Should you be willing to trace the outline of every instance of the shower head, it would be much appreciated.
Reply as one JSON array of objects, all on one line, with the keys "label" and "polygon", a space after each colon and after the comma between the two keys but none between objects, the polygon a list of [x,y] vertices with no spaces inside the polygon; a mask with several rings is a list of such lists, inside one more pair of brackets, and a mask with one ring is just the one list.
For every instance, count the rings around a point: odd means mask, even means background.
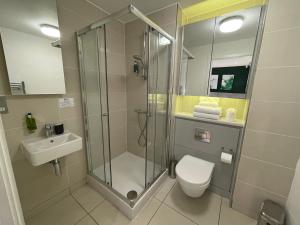
[{"label": "shower head", "polygon": [[141,62],[142,64],[143,66],[144,64],[142,57],[138,55],[133,55],[133,58],[136,60]]},{"label": "shower head", "polygon": [[[140,77],[144,80],[147,80],[146,71],[145,73],[145,68],[146,66],[142,57],[138,55],[133,55],[133,59],[136,61],[134,61],[133,70],[136,75]],[[139,72],[139,68],[141,65],[142,70],[142,74],[140,76]]]}]

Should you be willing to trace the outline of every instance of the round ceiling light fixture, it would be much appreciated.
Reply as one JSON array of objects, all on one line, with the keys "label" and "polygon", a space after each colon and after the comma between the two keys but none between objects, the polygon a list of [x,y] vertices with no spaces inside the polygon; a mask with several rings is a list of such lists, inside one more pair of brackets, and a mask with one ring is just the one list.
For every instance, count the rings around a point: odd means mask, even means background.
[{"label": "round ceiling light fixture", "polygon": [[234,17],[230,17],[223,19],[220,23],[219,28],[221,32],[226,33],[234,32],[240,29],[242,26],[244,22],[244,18],[241,16],[232,16]]},{"label": "round ceiling light fixture", "polygon": [[60,32],[58,28],[58,27],[52,25],[46,24],[41,24],[40,27],[42,33],[47,36],[55,38],[59,38],[60,36]]}]

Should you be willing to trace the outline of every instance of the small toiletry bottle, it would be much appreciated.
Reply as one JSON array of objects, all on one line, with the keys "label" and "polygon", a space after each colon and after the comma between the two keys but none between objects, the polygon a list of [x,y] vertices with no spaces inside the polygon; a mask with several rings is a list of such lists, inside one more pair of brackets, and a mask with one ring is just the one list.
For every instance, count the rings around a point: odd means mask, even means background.
[{"label": "small toiletry bottle", "polygon": [[33,132],[37,129],[36,120],[33,118],[31,113],[27,113],[26,118],[26,124],[29,131]]},{"label": "small toiletry bottle", "polygon": [[63,123],[57,123],[59,124],[55,124],[54,127],[54,133],[57,135],[63,134],[64,132],[64,127]]}]

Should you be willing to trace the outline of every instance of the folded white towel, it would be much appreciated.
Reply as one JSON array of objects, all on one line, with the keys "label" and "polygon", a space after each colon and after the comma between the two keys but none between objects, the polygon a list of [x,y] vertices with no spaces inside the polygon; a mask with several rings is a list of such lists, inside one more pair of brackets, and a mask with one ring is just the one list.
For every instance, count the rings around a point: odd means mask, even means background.
[{"label": "folded white towel", "polygon": [[194,112],[193,115],[194,117],[205,118],[210,119],[217,120],[221,117],[218,115],[203,113]]},{"label": "folded white towel", "polygon": [[220,115],[222,111],[220,107],[212,107],[197,105],[194,106],[194,111],[200,113],[205,113],[217,115]]},{"label": "folded white towel", "polygon": [[200,107],[201,106],[213,107],[217,107],[220,105],[216,102],[212,102],[204,101],[203,102],[199,102]]}]

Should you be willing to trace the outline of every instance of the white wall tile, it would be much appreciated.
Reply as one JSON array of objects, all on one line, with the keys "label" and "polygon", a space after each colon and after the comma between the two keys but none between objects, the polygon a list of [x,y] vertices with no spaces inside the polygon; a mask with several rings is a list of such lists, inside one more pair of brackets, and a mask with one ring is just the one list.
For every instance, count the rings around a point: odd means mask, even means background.
[{"label": "white wall tile", "polygon": [[300,45],[299,41],[300,37],[300,27],[298,28],[292,28],[287,30],[283,30],[269,33],[265,32],[263,38],[259,59],[258,66],[261,67],[269,67],[290,66],[300,66],[300,51],[297,50],[300,49]]},{"label": "white wall tile", "polygon": [[240,160],[240,165],[238,171],[238,178],[239,180],[254,186],[257,186],[274,193],[287,197],[290,189],[290,185],[293,179],[294,175],[294,170],[272,164],[244,156],[242,156]]},{"label": "white wall tile", "polygon": [[271,0],[269,1],[268,12],[268,16],[266,22],[265,30],[267,31],[271,31],[275,30],[284,29],[291,27],[295,27],[300,26],[299,14],[300,2],[299,0]]},{"label": "white wall tile", "polygon": [[300,114],[300,104],[287,103],[283,102],[256,101],[252,101],[250,106],[247,124],[247,128],[257,130],[267,131],[279,134],[297,137],[300,137],[300,132],[299,128],[300,124],[300,120],[298,118]]},{"label": "white wall tile", "polygon": [[242,157],[239,165],[238,180],[235,186],[233,204],[234,208],[255,218],[259,209],[261,202],[266,199],[270,199],[282,204],[285,204],[285,199],[290,188],[297,159],[300,155],[299,144],[300,133],[299,129],[300,125],[299,118],[300,109],[299,98],[300,90],[298,86],[299,81],[300,49],[300,31],[299,12],[300,2],[297,0],[270,0],[269,3],[265,27],[258,65],[253,87],[253,97],[250,106],[244,141],[242,149]]},{"label": "white wall tile", "polygon": [[294,169],[296,165],[297,160],[300,156],[300,148],[299,150],[300,142],[300,138],[293,137],[280,135],[272,133],[260,131],[255,130],[247,129],[245,133],[242,154],[250,157],[280,165],[289,168]]},{"label": "white wall tile", "polygon": [[298,67],[290,67],[274,68],[258,69],[255,76],[255,85],[252,94],[252,99],[256,100],[267,101],[276,101],[293,102],[300,103],[300,91],[299,87],[300,79],[300,66]]}]

